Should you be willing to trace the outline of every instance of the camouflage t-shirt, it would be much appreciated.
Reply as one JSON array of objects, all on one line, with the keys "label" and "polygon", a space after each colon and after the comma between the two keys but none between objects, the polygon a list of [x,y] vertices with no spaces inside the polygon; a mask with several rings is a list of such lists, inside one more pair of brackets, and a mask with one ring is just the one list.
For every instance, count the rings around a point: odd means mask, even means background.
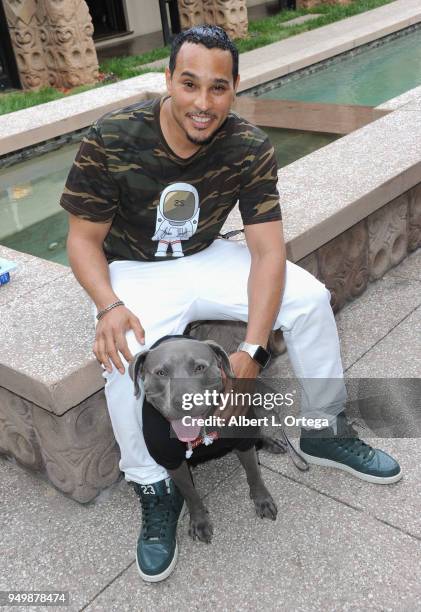
[{"label": "camouflage t-shirt", "polygon": [[196,253],[210,245],[219,233],[229,213],[238,201],[243,223],[248,225],[281,219],[277,181],[277,166],[273,148],[263,131],[231,112],[210,143],[202,146],[195,154],[187,159],[180,158],[169,147],[161,131],[159,117],[162,98],[140,103],[109,113],[97,121],[83,140],[67,180],[60,205],[72,214],[93,222],[113,222],[103,245],[107,261],[124,260],[156,261]]}]

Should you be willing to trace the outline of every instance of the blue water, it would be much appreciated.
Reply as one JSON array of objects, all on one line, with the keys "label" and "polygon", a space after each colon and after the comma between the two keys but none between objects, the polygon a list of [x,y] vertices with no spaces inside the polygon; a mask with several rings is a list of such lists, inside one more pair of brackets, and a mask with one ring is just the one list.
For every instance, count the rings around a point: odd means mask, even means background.
[{"label": "blue water", "polygon": [[377,47],[366,49],[356,56],[349,56],[327,65],[319,70],[284,84],[259,96],[264,98],[345,104],[376,106],[413,88],[421,85],[421,28]]},{"label": "blue water", "polygon": [[[76,145],[68,145],[60,150],[0,171],[0,244],[47,259],[68,265],[65,247],[67,231],[67,214],[58,204],[68,172],[77,149]],[[282,99],[375,106],[421,84],[421,29],[374,48],[368,48],[355,57],[349,57],[332,63],[314,73],[300,78],[266,93],[261,97]],[[275,147],[280,168],[335,140],[338,136],[272,128],[264,128]]]}]

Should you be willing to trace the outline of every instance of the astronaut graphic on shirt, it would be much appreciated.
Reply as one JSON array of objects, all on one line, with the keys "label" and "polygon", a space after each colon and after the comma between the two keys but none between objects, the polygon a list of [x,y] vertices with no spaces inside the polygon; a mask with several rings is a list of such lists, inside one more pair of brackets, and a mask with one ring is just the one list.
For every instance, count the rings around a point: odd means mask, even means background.
[{"label": "astronaut graphic on shirt", "polygon": [[163,190],[157,210],[156,228],[152,240],[159,242],[155,253],[155,257],[166,257],[170,245],[173,257],[184,257],[181,241],[190,239],[197,229],[200,210],[199,201],[199,195],[195,187],[187,183],[180,182],[171,184]]}]

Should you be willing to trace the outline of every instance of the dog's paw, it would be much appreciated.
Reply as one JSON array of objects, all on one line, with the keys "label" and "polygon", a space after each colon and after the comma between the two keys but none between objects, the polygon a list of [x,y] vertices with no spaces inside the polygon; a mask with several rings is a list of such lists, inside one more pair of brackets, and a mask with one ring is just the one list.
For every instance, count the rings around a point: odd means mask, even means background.
[{"label": "dog's paw", "polygon": [[190,518],[189,534],[193,540],[197,539],[203,542],[210,543],[212,538],[213,532],[213,526],[211,522],[205,514],[201,514]]},{"label": "dog's paw", "polygon": [[257,516],[261,518],[269,518],[276,521],[277,513],[277,507],[271,495],[267,491],[267,494],[261,496],[257,496],[253,498],[254,503]]}]

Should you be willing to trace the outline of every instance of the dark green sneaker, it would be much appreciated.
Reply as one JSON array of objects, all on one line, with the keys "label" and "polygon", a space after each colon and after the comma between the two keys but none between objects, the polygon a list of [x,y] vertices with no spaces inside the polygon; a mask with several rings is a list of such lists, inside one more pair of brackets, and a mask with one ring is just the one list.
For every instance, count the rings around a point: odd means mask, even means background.
[{"label": "dark green sneaker", "polygon": [[344,415],[340,414],[337,418],[337,433],[335,434],[332,428],[306,430],[302,429],[298,450],[303,457],[310,463],[318,465],[332,467],[347,471],[358,478],[371,483],[388,484],[399,481],[402,476],[402,471],[398,462],[392,457],[383,451],[372,447],[361,440],[352,426],[348,424]]},{"label": "dark green sneaker", "polygon": [[150,582],[158,582],[168,577],[175,567],[178,555],[178,548],[176,536],[177,526],[184,513],[184,500],[179,491],[171,479],[168,478],[159,482],[147,485],[134,483],[134,488],[140,499],[142,510],[142,525],[137,544],[136,558],[138,571],[144,580]]}]

